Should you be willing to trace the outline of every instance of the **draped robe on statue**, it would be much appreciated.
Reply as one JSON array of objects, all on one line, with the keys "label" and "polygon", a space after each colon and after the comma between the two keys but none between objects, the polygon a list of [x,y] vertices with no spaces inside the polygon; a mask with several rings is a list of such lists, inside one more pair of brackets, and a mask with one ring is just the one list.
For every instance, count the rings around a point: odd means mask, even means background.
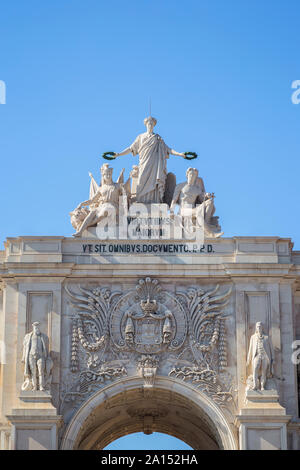
[{"label": "draped robe on statue", "polygon": [[167,172],[166,171],[166,160],[169,156],[171,149],[167,146],[162,138],[157,134],[152,134],[144,133],[139,135],[130,147],[131,152],[134,156],[139,154],[139,173],[136,192],[136,201],[143,203],[159,203],[163,202],[163,199]]}]

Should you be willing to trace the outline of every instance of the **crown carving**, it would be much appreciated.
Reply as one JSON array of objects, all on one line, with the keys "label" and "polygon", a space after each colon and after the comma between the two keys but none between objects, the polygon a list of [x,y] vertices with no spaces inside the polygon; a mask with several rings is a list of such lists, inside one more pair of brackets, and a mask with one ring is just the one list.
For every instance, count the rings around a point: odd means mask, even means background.
[{"label": "crown carving", "polygon": [[157,309],[157,304],[156,300],[150,300],[149,296],[146,301],[144,300],[143,299],[140,303],[140,305],[143,311],[147,314],[155,313]]}]

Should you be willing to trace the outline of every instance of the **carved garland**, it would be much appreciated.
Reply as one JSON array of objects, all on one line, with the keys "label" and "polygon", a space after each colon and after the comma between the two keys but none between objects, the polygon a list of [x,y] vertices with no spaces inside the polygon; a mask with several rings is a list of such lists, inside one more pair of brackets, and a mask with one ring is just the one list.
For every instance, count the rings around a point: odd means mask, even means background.
[{"label": "carved garland", "polygon": [[84,334],[83,323],[79,318],[78,323],[78,337],[80,342],[84,349],[85,349],[91,352],[95,352],[101,349],[104,345],[106,341],[106,336],[108,335],[104,335],[97,341],[92,343],[87,340]]},{"label": "carved garland", "polygon": [[71,353],[71,361],[70,368],[73,373],[77,372],[79,367],[78,348],[78,329],[77,320],[75,317],[73,320],[72,332]]},{"label": "carved garland", "polygon": [[[148,356],[138,356],[137,372],[143,376],[147,387],[153,385],[160,356],[152,354],[167,351],[179,351],[178,362],[170,371],[169,375],[184,380],[189,380],[220,404],[233,400],[231,378],[223,371],[227,366],[227,351],[224,307],[228,304],[231,288],[218,296],[219,286],[207,292],[199,288],[191,288],[186,291],[175,294],[162,290],[157,280],[147,279],[139,281],[135,289],[124,294],[117,292],[113,293],[107,288],[95,287],[91,289],[79,287],[82,294],[75,294],[66,289],[76,310],[72,325],[72,336],[70,369],[74,373],[79,371],[79,343],[89,356],[86,365],[87,369],[83,369],[65,396],[65,401],[80,400],[104,382],[127,375],[125,367],[118,361],[113,361],[110,366],[106,353],[110,348],[121,358],[123,350],[135,354],[149,351]],[[128,318],[156,326],[157,332],[153,339],[159,345],[151,349],[147,342],[143,350],[142,335],[136,338],[134,331],[129,345],[124,341],[126,332],[130,334],[134,326],[130,324]],[[171,343],[159,343],[164,330],[174,338]],[[194,357],[190,364],[181,357],[186,349],[190,350]],[[172,319],[168,330],[161,319],[166,315]],[[159,334],[158,321],[164,326]],[[140,360],[147,358],[145,364]],[[187,319],[189,326],[187,331]],[[175,329],[172,331],[172,323]],[[145,317],[143,310],[147,313]]]}]

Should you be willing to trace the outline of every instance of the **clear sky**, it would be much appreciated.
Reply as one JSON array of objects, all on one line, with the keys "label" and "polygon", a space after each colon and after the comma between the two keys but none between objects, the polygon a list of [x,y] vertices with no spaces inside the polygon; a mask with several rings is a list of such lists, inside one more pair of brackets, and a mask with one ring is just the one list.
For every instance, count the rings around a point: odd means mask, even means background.
[{"label": "clear sky", "polygon": [[[196,151],[200,157],[192,162],[199,170],[208,191],[215,191],[217,214],[226,236],[266,235],[292,238],[296,249],[300,249],[299,186],[300,177],[299,152],[300,106],[291,102],[291,83],[300,78],[300,0],[84,0],[5,0],[0,5],[0,79],[6,83],[6,104],[0,104],[1,208],[0,243],[8,236],[29,235],[60,235],[69,236],[73,233],[68,214],[77,204],[89,196],[89,170],[99,179],[100,155],[105,151],[120,151],[132,143],[136,135],[144,131],[143,120],[148,113],[150,95],[152,102],[152,113],[158,120],[156,131],[177,151]],[[179,157],[171,157],[167,169],[176,173],[178,182],[182,181],[189,163]],[[129,154],[113,163],[116,176],[124,165],[127,174],[136,160]]]},{"label": "clear sky", "polygon": [[[183,2],[178,0],[71,0],[8,0],[1,3],[0,56],[0,80],[5,81],[7,89],[6,104],[0,105],[1,209],[0,242],[8,236],[29,235],[72,235],[68,214],[79,202],[88,197],[90,171],[98,177],[102,153],[107,150],[120,151],[132,142],[137,134],[144,131],[143,119],[148,113],[149,96],[152,100],[152,113],[158,120],[156,131],[162,135],[168,145],[179,151],[196,151],[199,155],[196,165],[204,179],[207,190],[215,192],[217,212],[226,236],[241,235],[273,235],[293,238],[296,248],[300,249],[299,187],[300,105],[291,104],[291,82],[300,78],[300,4],[298,0],[187,0]],[[171,157],[168,169],[176,172],[179,182],[190,163],[178,157]],[[136,158],[129,155],[114,162],[115,176],[124,165],[127,175]]]},{"label": "clear sky", "polygon": [[172,436],[161,433],[156,432],[150,435],[146,435],[142,433],[134,433],[120,438],[116,440],[107,446],[104,450],[172,450],[191,450],[192,448],[188,445],[182,441]]}]

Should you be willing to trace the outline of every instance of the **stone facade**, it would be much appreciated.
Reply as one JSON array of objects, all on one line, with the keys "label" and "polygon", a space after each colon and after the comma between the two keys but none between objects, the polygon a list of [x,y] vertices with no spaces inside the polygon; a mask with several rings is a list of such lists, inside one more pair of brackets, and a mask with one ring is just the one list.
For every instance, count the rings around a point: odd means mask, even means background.
[{"label": "stone facade", "polygon": [[[139,240],[100,242],[91,233],[89,238],[39,237],[8,238],[0,255],[0,332],[1,348],[0,383],[0,449],[100,449],[116,438],[136,431],[169,433],[185,441],[196,449],[300,449],[297,364],[292,358],[294,341],[300,338],[300,252],[293,251],[292,240],[273,237],[242,237],[207,239],[202,247],[193,253],[193,245],[175,241]],[[32,331],[32,324],[37,322],[48,343],[52,366],[49,390],[24,390],[24,365],[22,358],[25,337]],[[265,390],[253,390],[249,385],[250,370],[246,360],[251,339],[257,322],[262,322],[264,333],[273,345],[273,374],[268,376]]]}]

